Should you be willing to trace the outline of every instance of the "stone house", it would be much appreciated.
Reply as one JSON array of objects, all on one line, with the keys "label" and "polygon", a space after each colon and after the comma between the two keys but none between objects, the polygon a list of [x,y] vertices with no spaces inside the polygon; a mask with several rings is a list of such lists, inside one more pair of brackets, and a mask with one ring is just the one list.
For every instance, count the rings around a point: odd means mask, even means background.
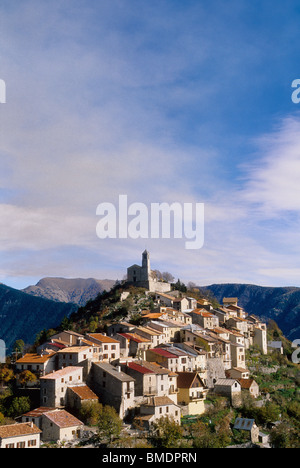
[{"label": "stone house", "polygon": [[224,378],[226,379],[219,379],[215,382],[214,389],[214,393],[219,394],[217,395],[225,396],[229,398],[233,406],[239,406],[241,403],[241,387],[240,382],[234,379],[230,379]]},{"label": "stone house", "polygon": [[253,398],[257,398],[260,395],[259,386],[255,380],[253,379],[248,379],[250,378],[246,379],[239,379],[239,382],[241,386],[242,391],[248,392]]},{"label": "stone house", "polygon": [[26,423],[19,423],[8,425],[0,426],[0,448],[40,448],[40,436],[42,431],[34,424],[31,421]]},{"label": "stone house", "polygon": [[147,430],[151,429],[151,426],[161,418],[166,417],[174,421],[180,425],[181,419],[181,415],[179,406],[174,403],[169,397],[165,396],[159,397],[155,396],[148,398],[148,401],[140,406],[140,415],[134,419],[138,424],[143,426]]},{"label": "stone house", "polygon": [[184,352],[178,349],[170,348],[151,348],[146,353],[146,359],[151,362],[156,362],[161,365],[174,372],[187,370],[189,365],[188,359],[188,355]]},{"label": "stone house", "polygon": [[83,430],[83,422],[82,422],[74,416],[65,410],[56,410],[48,412],[42,414],[42,441],[58,441],[63,442],[76,440],[76,439],[80,438]]},{"label": "stone house", "polygon": [[178,372],[178,377],[177,381],[178,389],[178,401],[180,405],[186,406],[185,414],[190,415],[203,414],[205,411],[205,406],[204,404],[208,390],[206,386],[198,373],[199,372]]},{"label": "stone house", "polygon": [[108,363],[102,362],[98,362],[96,363],[92,363],[90,386],[95,393],[98,396],[101,403],[112,406],[115,408],[121,419],[127,416],[129,412],[135,405],[134,393],[135,389],[135,382],[134,378],[122,372],[120,366],[115,367]]},{"label": "stone house", "polygon": [[61,342],[67,346],[73,346],[78,344],[78,340],[84,338],[83,335],[70,330],[67,330],[60,332],[50,337],[50,341],[54,340],[60,342]]},{"label": "stone house", "polygon": [[236,380],[245,379],[249,379],[250,375],[250,373],[248,369],[244,368],[232,368],[228,370],[226,370],[226,376],[229,378],[238,379]]},{"label": "stone house", "polygon": [[140,327],[136,327],[133,332],[149,340],[150,338],[152,345],[152,347],[155,347],[161,344],[163,344],[167,342],[167,338],[165,334],[162,332],[146,326],[145,327],[141,326]]},{"label": "stone house", "polygon": [[259,429],[256,425],[254,419],[240,418],[235,419],[234,428],[235,429],[243,431],[247,431],[249,434],[250,439],[252,443],[258,443],[259,441]]},{"label": "stone house", "polygon": [[70,366],[57,371],[42,377],[40,380],[40,400],[42,406],[47,406],[55,408],[65,407],[67,403],[67,392],[69,387],[73,387],[78,385],[82,385],[83,381],[83,367]]},{"label": "stone house", "polygon": [[169,371],[158,366],[152,365],[145,361],[136,361],[134,362],[129,362],[125,368],[125,372],[129,375],[134,378],[135,382],[135,396],[145,397],[150,396],[169,396]]},{"label": "stone house", "polygon": [[32,423],[42,430],[42,422],[41,424],[42,415],[47,412],[56,410],[54,409],[56,408],[46,407],[38,407],[16,418],[17,422],[28,423]]},{"label": "stone house", "polygon": [[217,316],[208,311],[204,309],[196,309],[189,313],[192,318],[192,323],[193,323],[197,324],[206,329],[212,329],[218,327],[219,327],[219,320]]},{"label": "stone house", "polygon": [[190,355],[193,356],[193,371],[197,371],[201,376],[201,378],[206,379],[207,365],[207,353],[201,349],[201,348],[196,345],[191,344],[187,342],[182,342],[184,343],[174,343],[174,347],[181,349]]},{"label": "stone house", "polygon": [[94,352],[97,358],[96,361],[104,361],[109,362],[120,358],[120,342],[114,338],[106,336],[105,334],[97,333],[88,333],[85,338],[94,344]]},{"label": "stone house", "polygon": [[98,361],[98,353],[95,352],[96,345],[92,344],[89,346],[73,346],[66,348],[62,350],[57,353],[58,364],[58,368],[60,369],[71,366],[83,367],[83,380],[86,380],[91,367],[91,361]]},{"label": "stone house", "polygon": [[82,386],[68,387],[67,394],[67,405],[68,409],[76,411],[76,415],[81,409],[83,404],[89,402],[87,403],[93,402],[97,403],[99,400],[97,395],[86,385],[80,385]]},{"label": "stone house", "polygon": [[166,343],[177,341],[177,340],[181,326],[178,324],[161,320],[152,320],[145,325],[150,328],[160,332],[164,334],[166,338]]},{"label": "stone house", "polygon": [[245,366],[246,357],[245,352],[245,347],[234,343],[230,343],[231,357],[231,367],[240,368],[244,368]]},{"label": "stone house", "polygon": [[130,323],[125,321],[123,321],[119,322],[113,323],[107,326],[107,335],[112,337],[118,333],[127,333],[132,331],[135,327],[135,325],[131,324]]},{"label": "stone house", "polygon": [[39,354],[26,354],[15,362],[15,369],[17,373],[21,372],[25,370],[28,370],[35,374],[39,377],[47,374],[54,371],[56,368],[56,352],[49,352],[51,353]]},{"label": "stone house", "polygon": [[118,333],[113,338],[120,342],[120,353],[122,357],[132,357],[143,358],[147,349],[151,348],[152,344],[151,340],[135,333]]}]

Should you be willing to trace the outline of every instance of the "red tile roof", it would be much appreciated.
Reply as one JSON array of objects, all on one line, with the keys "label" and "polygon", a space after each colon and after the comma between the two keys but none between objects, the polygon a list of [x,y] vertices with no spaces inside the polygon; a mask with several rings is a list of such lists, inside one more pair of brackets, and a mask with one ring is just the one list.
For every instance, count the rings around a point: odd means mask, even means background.
[{"label": "red tile roof", "polygon": [[129,368],[134,370],[140,373],[145,374],[153,374],[155,373],[151,370],[145,367],[134,362],[130,362],[132,363],[128,363],[128,365],[127,365]]},{"label": "red tile roof", "polygon": [[169,358],[177,358],[178,356],[167,351],[161,348],[155,348],[148,350],[150,351],[161,356]]}]

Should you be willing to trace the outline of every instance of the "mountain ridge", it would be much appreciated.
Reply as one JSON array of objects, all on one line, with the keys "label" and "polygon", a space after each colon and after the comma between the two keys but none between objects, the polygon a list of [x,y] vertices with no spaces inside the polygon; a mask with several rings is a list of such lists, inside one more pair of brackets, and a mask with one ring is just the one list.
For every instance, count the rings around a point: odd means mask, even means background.
[{"label": "mountain ridge", "polygon": [[5,341],[7,349],[10,351],[14,343],[17,339],[21,339],[27,344],[33,344],[37,334],[43,330],[58,326],[64,317],[69,317],[72,313],[76,311],[78,307],[74,304],[64,302],[60,303],[39,297],[35,297],[0,283],[0,338]]},{"label": "mountain ridge", "polygon": [[244,308],[247,313],[256,315],[267,320],[272,319],[276,322],[287,338],[292,339],[300,338],[300,288],[292,286],[283,287],[261,286],[252,284],[236,283],[224,283],[200,287],[201,290],[209,290],[221,304],[223,297],[237,297],[239,305]]},{"label": "mountain ridge", "polygon": [[105,290],[110,290],[114,284],[116,280],[103,279],[105,280],[100,280],[93,278],[74,278],[52,277],[45,277],[38,281],[36,285],[29,286],[21,290],[23,292],[32,296],[46,298],[56,302],[61,302],[72,303],[81,306],[85,306],[86,302],[94,298]]}]

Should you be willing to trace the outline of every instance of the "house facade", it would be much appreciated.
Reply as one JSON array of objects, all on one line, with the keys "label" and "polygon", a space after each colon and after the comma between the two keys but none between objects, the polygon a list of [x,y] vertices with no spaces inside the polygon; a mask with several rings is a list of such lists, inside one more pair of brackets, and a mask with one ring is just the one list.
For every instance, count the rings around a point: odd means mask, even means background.
[{"label": "house facade", "polygon": [[74,386],[83,384],[83,367],[70,366],[52,373],[45,376],[40,379],[40,400],[42,406],[47,406],[55,408],[65,407],[67,404],[67,392],[68,388]]},{"label": "house facade", "polygon": [[0,448],[40,448],[40,436],[42,432],[34,423],[30,422],[28,423],[16,423],[16,424],[0,426]]}]

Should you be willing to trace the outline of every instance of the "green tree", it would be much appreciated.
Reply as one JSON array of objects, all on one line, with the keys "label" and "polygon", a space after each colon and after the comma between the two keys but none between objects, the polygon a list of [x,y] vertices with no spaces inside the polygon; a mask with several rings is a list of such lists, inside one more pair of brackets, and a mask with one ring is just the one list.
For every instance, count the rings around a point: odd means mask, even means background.
[{"label": "green tree", "polygon": [[216,433],[212,432],[211,428],[205,423],[199,420],[190,427],[190,432],[192,439],[194,448],[219,448],[219,444],[218,439]]},{"label": "green tree", "polygon": [[29,397],[15,397],[12,401],[12,402],[8,410],[8,415],[13,418],[19,416],[24,413],[28,412],[30,409],[30,401]]},{"label": "green tree", "polygon": [[98,402],[93,402],[87,401],[89,402],[84,402],[81,407],[80,414],[80,419],[86,424],[90,426],[95,426],[98,424],[99,418],[101,414],[103,406]]},{"label": "green tree", "polygon": [[101,408],[97,425],[98,429],[98,437],[101,442],[107,440],[111,442],[114,438],[118,438],[121,432],[122,426],[122,421],[119,417],[116,411],[113,407],[106,405]]},{"label": "green tree", "polygon": [[23,353],[25,348],[25,344],[23,340],[21,339],[15,341],[13,348],[13,351],[18,354],[22,354]]},{"label": "green tree", "polygon": [[175,448],[180,446],[180,442],[183,437],[183,430],[179,424],[172,419],[166,417],[162,417],[157,421],[153,424],[150,435],[150,439],[152,443],[155,447],[166,448]]}]

